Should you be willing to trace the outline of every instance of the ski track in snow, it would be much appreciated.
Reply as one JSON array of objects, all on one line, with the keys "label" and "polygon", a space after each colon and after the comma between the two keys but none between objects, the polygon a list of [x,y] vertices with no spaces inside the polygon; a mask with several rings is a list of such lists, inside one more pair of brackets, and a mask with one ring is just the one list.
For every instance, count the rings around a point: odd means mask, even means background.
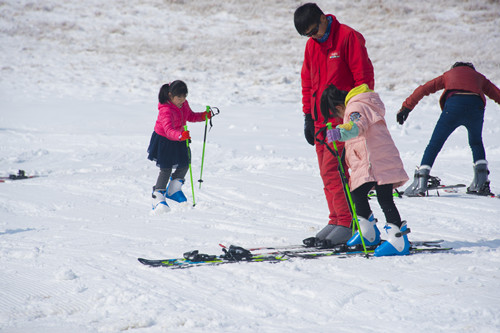
[{"label": "ski track in snow", "polygon": [[[246,263],[177,270],[142,266],[136,258],[173,258],[195,248],[204,253],[223,254],[218,244],[248,246],[298,244],[324,227],[328,215],[314,149],[304,141],[300,94],[300,68],[306,40],[295,33],[292,14],[301,1],[208,1],[142,0],[132,4],[119,0],[104,2],[19,1],[0,1],[0,177],[21,169],[38,178],[0,183],[0,333],[154,332],[495,332],[500,331],[500,234],[498,227],[500,200],[441,191],[428,197],[395,199],[403,219],[407,219],[413,240],[444,239],[453,252],[390,258],[326,258],[269,263]],[[411,178],[439,116],[438,93],[422,100],[402,127],[395,122],[395,113],[413,89],[445,71],[456,61],[470,61],[495,84],[500,85],[500,4],[496,1],[423,0],[418,2],[366,1],[319,1],[320,7],[364,34],[375,69],[376,87],[387,108],[387,123]],[[178,78],[188,82],[190,107],[200,112],[207,104],[221,109],[207,138],[202,188],[198,189],[204,123],[190,124],[196,205],[193,209],[189,173],[184,188],[189,206],[171,205],[172,211],[164,216],[150,216],[150,194],[159,169],[145,157],[156,114],[156,97],[160,85]],[[459,129],[448,139],[431,172],[447,184],[470,183],[473,172],[465,129]],[[500,106],[488,99],[483,133],[493,192],[500,193]],[[370,204],[382,228],[384,215],[374,199]]]}]

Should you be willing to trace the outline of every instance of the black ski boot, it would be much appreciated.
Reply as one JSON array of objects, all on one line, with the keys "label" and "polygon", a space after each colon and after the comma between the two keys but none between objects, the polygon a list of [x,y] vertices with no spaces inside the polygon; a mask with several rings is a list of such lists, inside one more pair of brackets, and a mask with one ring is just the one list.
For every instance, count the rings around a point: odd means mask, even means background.
[{"label": "black ski boot", "polygon": [[413,183],[404,191],[404,195],[411,197],[422,197],[426,195],[431,167],[426,165],[422,165],[415,171]]}]

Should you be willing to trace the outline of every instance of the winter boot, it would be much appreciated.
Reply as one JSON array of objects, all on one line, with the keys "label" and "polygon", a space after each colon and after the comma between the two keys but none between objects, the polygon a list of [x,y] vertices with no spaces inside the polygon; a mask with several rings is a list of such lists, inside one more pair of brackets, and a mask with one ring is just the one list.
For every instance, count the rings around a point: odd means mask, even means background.
[{"label": "winter boot", "polygon": [[[359,223],[365,246],[373,246],[379,244],[381,240],[380,236],[380,232],[376,225],[377,220],[374,217],[372,213],[367,220],[362,217],[358,217]],[[348,240],[347,245],[352,246],[362,244],[362,241],[359,232],[357,232]]]},{"label": "winter boot", "polygon": [[490,188],[490,182],[488,178],[489,171],[487,166],[488,164],[486,160],[479,160],[473,165],[474,171],[474,176],[473,180],[471,184],[467,189],[467,194],[486,195],[492,195]]},{"label": "winter boot", "polygon": [[337,225],[326,237],[325,240],[327,247],[331,247],[339,245],[345,245],[347,242],[352,236],[352,229],[344,226]]},{"label": "winter boot", "polygon": [[328,246],[325,241],[325,239],[332,230],[337,227],[337,225],[329,224],[328,224],[315,235],[317,236],[307,238],[303,240],[303,244],[307,247],[328,247]]},{"label": "winter boot", "polygon": [[403,255],[408,255],[410,252],[410,243],[408,239],[407,234],[411,231],[407,227],[406,221],[404,221],[400,229],[394,224],[388,222],[384,228],[387,236],[386,241],[376,248],[373,254],[378,257],[382,256]]},{"label": "winter boot", "polygon": [[180,203],[184,203],[188,201],[186,197],[182,191],[181,188],[185,181],[184,179],[171,179],[167,187],[165,197],[172,200]]},{"label": "winter boot", "polygon": [[319,231],[316,237],[311,237],[303,240],[303,242],[306,247],[310,247],[312,246],[320,248],[330,248],[339,245],[345,245],[347,241],[352,235],[352,230],[346,227],[332,224],[327,224],[323,229]]},{"label": "winter boot", "polygon": [[324,240],[337,226],[338,225],[331,224],[327,224],[324,228],[317,233],[316,238],[319,240]]},{"label": "winter boot", "polygon": [[154,186],[153,188],[152,197],[152,211],[155,213],[165,213],[170,211],[170,208],[166,202],[165,199],[166,190],[156,190]]},{"label": "winter boot", "polygon": [[431,167],[427,165],[422,165],[415,171],[413,183],[404,191],[404,195],[411,197],[422,197],[426,195],[428,181]]}]

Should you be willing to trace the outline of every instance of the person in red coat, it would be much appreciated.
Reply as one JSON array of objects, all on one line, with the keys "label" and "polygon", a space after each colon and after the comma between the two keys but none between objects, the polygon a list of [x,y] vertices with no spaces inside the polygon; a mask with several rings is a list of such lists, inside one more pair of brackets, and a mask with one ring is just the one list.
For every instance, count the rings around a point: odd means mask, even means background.
[{"label": "person in red coat", "polygon": [[[338,89],[349,91],[355,87],[366,83],[370,89],[374,89],[374,71],[365,46],[365,40],[360,33],[346,25],[340,23],[334,15],[325,15],[315,3],[307,3],[297,8],[294,14],[294,23],[297,31],[300,35],[309,37],[306,44],[301,74],[302,96],[303,111],[305,116],[304,134],[308,143],[316,146],[316,150],[320,171],[324,186],[324,191],[330,212],[328,224],[316,236],[317,241],[328,241],[329,245],[344,244],[352,235],[351,227],[352,219],[338,169],[338,161],[325,146],[325,123],[330,122],[335,126],[342,123],[341,118],[324,119],[320,111],[321,97],[324,91],[330,84],[334,84]],[[344,148],[344,144],[339,142],[337,146],[341,155]]]},{"label": "person in red coat", "polygon": [[449,71],[417,88],[404,102],[397,116],[398,123],[402,125],[406,120],[409,114],[423,97],[444,89],[440,99],[441,115],[435,127],[429,143],[426,148],[420,165],[415,172],[413,183],[403,193],[408,196],[425,196],[429,177],[430,171],[437,156],[446,141],[453,131],[460,126],[467,127],[469,144],[472,151],[474,176],[472,183],[467,189],[467,193],[479,195],[491,195],[488,177],[489,172],[482,137],[482,133],[486,100],[485,95],[500,104],[500,90],[482,74],[476,71],[472,63],[456,62]]}]

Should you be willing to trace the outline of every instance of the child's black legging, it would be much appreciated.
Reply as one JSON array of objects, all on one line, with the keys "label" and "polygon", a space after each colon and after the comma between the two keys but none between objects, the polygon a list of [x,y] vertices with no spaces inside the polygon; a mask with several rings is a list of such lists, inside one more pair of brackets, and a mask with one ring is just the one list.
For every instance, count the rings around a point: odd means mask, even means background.
[{"label": "child's black legging", "polygon": [[372,212],[370,208],[368,196],[369,191],[374,187],[377,195],[377,199],[381,208],[384,213],[387,223],[392,223],[400,227],[402,223],[400,215],[394,203],[393,190],[393,185],[389,184],[379,185],[375,182],[369,182],[362,185],[351,192],[351,196],[355,205],[357,215],[364,218],[368,219]]},{"label": "child's black legging", "polygon": [[184,179],[185,176],[190,167],[187,166],[185,167],[178,168],[174,171],[173,175],[172,172],[172,168],[161,168],[160,171],[155,187],[155,189],[160,190],[165,190],[166,188],[171,175],[172,174],[172,179]]}]

